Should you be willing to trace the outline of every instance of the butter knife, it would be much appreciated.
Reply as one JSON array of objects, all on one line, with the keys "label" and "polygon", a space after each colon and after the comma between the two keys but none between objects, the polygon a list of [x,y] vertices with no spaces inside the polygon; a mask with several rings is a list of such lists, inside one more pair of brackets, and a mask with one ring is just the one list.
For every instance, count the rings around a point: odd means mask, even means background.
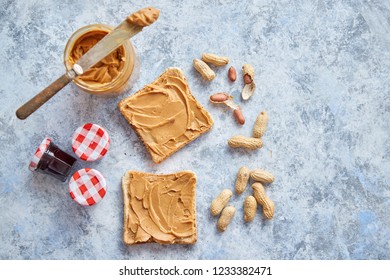
[{"label": "butter knife", "polygon": [[[79,75],[81,75],[90,68],[108,55],[132,37],[137,34],[146,26],[154,22],[158,16],[158,10],[152,8],[146,8],[140,10],[135,13],[130,15],[113,30],[104,37],[77,61],[69,71],[60,77],[23,105],[16,111],[16,116],[23,121],[25,119],[39,108],[59,91],[63,88]],[[147,13],[152,9],[154,9],[157,13],[152,19],[145,19],[149,21],[144,24],[142,22],[145,13]]]}]

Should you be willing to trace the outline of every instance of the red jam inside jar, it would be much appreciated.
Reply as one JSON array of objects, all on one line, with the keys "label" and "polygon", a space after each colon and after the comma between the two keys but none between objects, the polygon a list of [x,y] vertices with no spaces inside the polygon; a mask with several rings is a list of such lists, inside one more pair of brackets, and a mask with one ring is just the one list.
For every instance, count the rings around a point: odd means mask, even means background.
[{"label": "red jam inside jar", "polygon": [[64,182],[65,182],[69,175],[73,166],[77,160],[76,159],[60,149],[59,147],[54,144],[50,138],[45,138],[37,150],[30,164],[30,170],[36,171],[41,173],[50,175]]}]

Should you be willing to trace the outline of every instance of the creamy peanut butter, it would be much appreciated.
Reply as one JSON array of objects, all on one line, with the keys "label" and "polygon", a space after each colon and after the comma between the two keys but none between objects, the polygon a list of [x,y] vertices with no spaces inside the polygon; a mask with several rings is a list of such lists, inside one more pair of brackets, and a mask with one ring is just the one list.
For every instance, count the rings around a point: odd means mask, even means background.
[{"label": "creamy peanut butter", "polygon": [[141,27],[145,27],[150,25],[156,21],[158,19],[160,11],[152,7],[148,7],[140,10],[128,16],[127,20],[129,23],[137,25]]},{"label": "creamy peanut butter", "polygon": [[158,175],[133,171],[128,171],[123,178],[122,186],[124,197],[124,240],[126,244],[144,243],[146,242],[191,244],[195,242],[197,238],[196,223],[196,209],[195,200],[196,176],[193,172],[185,171],[174,174]]},{"label": "creamy peanut butter", "polygon": [[[124,66],[125,60],[124,48],[121,46],[114,51],[99,62],[86,71],[75,79],[81,80],[90,84],[103,84],[108,83],[114,80],[121,72]],[[75,42],[70,53],[69,61],[71,65],[75,64],[81,57],[108,33],[108,32],[100,30],[96,30],[87,33],[82,36]]]},{"label": "creamy peanut butter", "polygon": [[118,105],[121,112],[137,132],[141,138],[152,157],[153,161],[158,163],[185,145],[210,129],[214,123],[208,112],[197,101],[191,93],[186,79],[180,69],[176,68],[168,68],[159,78],[133,95],[122,100]]}]

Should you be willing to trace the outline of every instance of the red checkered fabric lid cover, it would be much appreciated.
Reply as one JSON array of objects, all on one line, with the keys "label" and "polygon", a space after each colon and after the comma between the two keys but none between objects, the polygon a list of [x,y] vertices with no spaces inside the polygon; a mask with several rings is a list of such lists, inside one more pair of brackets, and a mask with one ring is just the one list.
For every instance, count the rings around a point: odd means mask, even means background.
[{"label": "red checkered fabric lid cover", "polygon": [[71,198],[80,204],[85,206],[89,206],[93,205],[101,200],[105,196],[107,187],[106,185],[106,181],[102,174],[98,171],[90,168],[81,169],[74,173],[70,180],[69,185],[69,190]]},{"label": "red checkered fabric lid cover", "polygon": [[72,148],[76,155],[81,159],[87,161],[94,161],[104,156],[107,152],[110,146],[110,139],[108,133],[101,126],[91,123],[87,123],[80,127],[76,129],[76,130],[72,137]]},{"label": "red checkered fabric lid cover", "polygon": [[39,162],[42,157],[43,154],[45,153],[49,146],[52,141],[53,140],[46,136],[39,146],[34,154],[33,158],[31,160],[29,165],[29,169],[34,172],[37,168]]}]

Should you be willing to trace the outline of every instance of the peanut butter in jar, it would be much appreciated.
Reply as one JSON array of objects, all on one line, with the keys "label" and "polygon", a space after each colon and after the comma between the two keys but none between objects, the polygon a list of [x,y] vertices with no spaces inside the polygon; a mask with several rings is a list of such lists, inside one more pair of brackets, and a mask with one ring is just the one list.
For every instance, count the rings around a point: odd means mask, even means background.
[{"label": "peanut butter in jar", "polygon": [[[133,47],[130,41],[126,41],[124,44],[79,76],[74,79],[74,84],[79,88],[89,93],[101,95],[114,95],[122,93],[127,87],[130,78],[134,70],[135,52]],[[93,24],[81,28],[72,34],[66,45],[64,53],[64,63],[67,70],[70,70],[75,63],[90,49],[107,34],[113,30],[113,27],[103,24]]]}]

